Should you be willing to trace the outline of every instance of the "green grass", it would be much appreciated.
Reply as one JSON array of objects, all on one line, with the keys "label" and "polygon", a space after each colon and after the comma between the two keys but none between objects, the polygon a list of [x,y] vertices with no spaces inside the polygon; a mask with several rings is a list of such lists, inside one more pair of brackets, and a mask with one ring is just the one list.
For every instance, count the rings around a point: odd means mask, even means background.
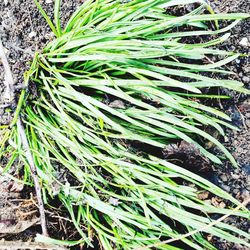
[{"label": "green grass", "polygon": [[[45,203],[57,196],[66,208],[81,238],[74,241],[55,241],[60,244],[71,245],[82,243],[92,246],[93,237],[97,238],[103,249],[134,249],[156,243],[167,238],[178,238],[182,233],[197,230],[202,231],[181,241],[195,249],[216,249],[206,239],[206,234],[210,234],[232,242],[250,247],[248,234],[222,222],[218,222],[212,227],[206,227],[213,221],[211,214],[226,214],[230,213],[249,219],[249,212],[245,207],[239,211],[231,211],[239,202],[215,185],[193,173],[175,165],[146,153],[133,149],[129,144],[135,141],[161,149],[174,140],[184,140],[196,146],[202,154],[216,164],[221,164],[221,156],[209,152],[204,146],[204,141],[210,141],[236,166],[236,162],[230,153],[217,139],[205,132],[204,128],[210,126],[224,136],[224,127],[233,128],[227,115],[217,109],[202,104],[200,99],[221,97],[204,93],[204,89],[221,87],[244,93],[249,93],[240,82],[233,80],[216,79],[211,77],[213,73],[232,74],[224,69],[224,65],[236,59],[240,55],[218,49],[214,47],[228,39],[230,30],[243,18],[250,17],[246,14],[214,14],[210,7],[203,1],[182,1],[144,0],[124,1],[104,0],[100,1],[87,0],[74,13],[64,28],[60,24],[60,1],[55,1],[54,21],[50,19],[37,0],[35,2],[57,38],[44,48],[43,52],[36,55],[30,70],[25,76],[26,82],[31,81],[36,83],[38,96],[34,98],[23,90],[15,117],[1,144],[1,156],[7,153],[12,155],[8,164],[2,171],[7,174],[9,169],[17,159],[24,165],[24,182],[31,183],[29,169],[15,122],[18,115],[22,117],[25,126],[25,130],[43,189],[43,196]],[[232,202],[232,207],[223,209],[216,207],[198,199],[198,192],[205,190]],[[202,3],[191,12],[179,17],[168,14],[165,7],[198,2]],[[112,108],[107,101],[107,96],[113,100],[122,100],[124,105]],[[191,43],[193,36],[210,37],[209,42]],[[220,20],[233,20],[227,27],[219,28]],[[181,249],[164,243],[156,249]],[[213,63],[205,63],[212,55],[220,59]],[[182,231],[173,225],[177,222],[182,225]],[[39,236],[38,240],[56,242]],[[183,180],[194,185],[191,186],[183,185]],[[60,178],[61,173],[65,173],[63,178]],[[191,213],[190,207],[196,211]]]}]

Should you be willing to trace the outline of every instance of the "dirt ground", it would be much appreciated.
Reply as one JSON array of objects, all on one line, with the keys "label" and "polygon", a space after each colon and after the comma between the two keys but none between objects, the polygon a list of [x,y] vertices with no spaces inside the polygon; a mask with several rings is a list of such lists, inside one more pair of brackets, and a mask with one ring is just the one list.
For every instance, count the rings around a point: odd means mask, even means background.
[{"label": "dirt ground", "polygon": [[[15,84],[15,90],[17,94],[24,87],[23,78],[23,74],[29,67],[29,63],[33,56],[35,51],[42,49],[44,45],[53,39],[53,35],[38,11],[33,0],[0,0],[0,35],[14,76]],[[240,128],[240,131],[227,131],[226,136],[221,139],[236,159],[240,167],[235,169],[227,162],[220,168],[209,166],[209,172],[199,172],[202,176],[212,181],[241,201],[250,194],[250,98],[243,95],[225,91],[233,98],[229,101],[221,101],[218,105],[227,113],[231,116],[233,123]],[[29,211],[31,214],[24,214],[22,220],[18,219],[15,223],[8,218],[7,221],[10,225],[9,230],[4,233],[0,238],[11,239],[10,232],[17,229],[16,226],[13,230],[13,225],[19,223],[20,230],[25,227],[30,228],[23,233],[15,235],[15,239],[30,240],[40,229],[36,226],[37,220],[37,212],[29,192],[22,186],[11,183],[7,180],[0,177],[0,214],[2,208],[6,210],[7,199],[8,201],[8,208],[15,212],[14,207],[19,206],[29,207],[24,211]],[[233,30],[230,40],[221,46],[225,49],[249,54],[250,50],[250,20],[245,20]],[[245,12],[250,13],[250,0],[215,0],[210,1],[213,8],[218,12]],[[5,96],[5,91],[3,82],[4,78],[4,73],[2,65],[0,65],[0,125],[7,124],[10,122],[15,107],[14,103],[6,103]],[[235,78],[242,81],[248,89],[250,86],[250,57],[242,57],[226,66],[236,73]],[[69,234],[70,228],[70,223],[58,220],[59,215],[55,215],[48,211],[51,221],[50,229],[52,230],[56,237],[62,237]],[[68,19],[71,13],[84,1],[82,0],[63,1],[62,16],[63,22]],[[230,218],[228,222],[236,225],[242,229],[250,232],[250,225],[248,221],[239,219],[237,220]],[[222,250],[229,249],[243,249],[220,240],[216,240],[215,244],[217,248]],[[53,13],[53,1],[49,0],[43,0],[42,3],[48,13]],[[9,198],[6,198],[6,194],[16,200],[26,197],[25,201],[14,202],[10,203]],[[185,156],[185,149],[180,147],[174,150],[181,151]],[[190,159],[186,156],[183,161],[187,163]],[[1,220],[2,216],[0,215],[0,231],[1,233]],[[21,216],[16,214],[15,220]],[[71,237],[75,236],[70,231]],[[23,191],[25,195],[19,195]],[[247,38],[247,45],[245,42]]]}]

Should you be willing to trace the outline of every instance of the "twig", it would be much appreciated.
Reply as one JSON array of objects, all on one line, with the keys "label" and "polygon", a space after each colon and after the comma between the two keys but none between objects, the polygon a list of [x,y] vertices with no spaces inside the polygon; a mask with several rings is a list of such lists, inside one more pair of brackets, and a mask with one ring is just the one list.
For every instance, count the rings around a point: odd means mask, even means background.
[{"label": "twig", "polygon": [[6,57],[3,45],[0,36],[0,57],[2,61],[2,63],[4,67],[5,72],[5,76],[4,83],[6,87],[5,94],[6,101],[11,102],[14,100],[14,81],[9,64],[8,63],[7,57]]},{"label": "twig", "polygon": [[237,211],[243,207],[247,206],[250,202],[250,198],[248,198],[231,211],[230,213],[226,214],[218,219],[209,224],[204,227],[195,230],[185,234],[181,236],[176,238],[163,241],[153,244],[144,247],[140,247],[133,250],[146,250],[152,248],[154,248],[160,246],[164,244],[168,244],[177,241],[182,240],[195,234],[210,228],[210,227],[214,226],[220,222],[224,220],[230,216],[233,215],[234,212]]},{"label": "twig", "polygon": [[41,224],[43,235],[49,236],[48,235],[47,227],[46,224],[46,219],[44,207],[42,199],[41,190],[37,173],[33,158],[30,150],[29,145],[25,132],[23,124],[21,118],[19,117],[17,121],[17,126],[22,142],[24,151],[28,162],[30,167],[31,172],[33,179],[36,192],[39,209],[40,214]]},{"label": "twig", "polygon": [[[42,198],[41,189],[34,161],[31,152],[28,141],[26,136],[24,127],[20,116],[17,121],[17,127],[21,138],[24,151],[28,162],[33,179],[37,198],[39,208],[40,216],[42,231],[43,235],[48,236],[48,232],[47,230],[45,212]],[[5,71],[6,72],[5,79],[6,89],[7,87],[9,91],[12,91],[14,87],[14,81],[8,61],[4,51],[4,50],[0,37],[0,54]],[[14,91],[10,95],[10,96],[14,95]]]}]

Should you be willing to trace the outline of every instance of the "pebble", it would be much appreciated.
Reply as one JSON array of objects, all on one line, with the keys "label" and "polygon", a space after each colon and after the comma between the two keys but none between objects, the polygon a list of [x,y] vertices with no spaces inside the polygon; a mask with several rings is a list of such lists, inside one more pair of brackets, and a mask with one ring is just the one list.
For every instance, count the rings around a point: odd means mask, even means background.
[{"label": "pebble", "polygon": [[28,38],[33,38],[37,35],[35,31],[31,31],[33,32],[30,32],[28,36],[30,37]]},{"label": "pebble", "polygon": [[245,121],[246,126],[249,127],[250,127],[250,120],[249,119]]},{"label": "pebble", "polygon": [[[240,172],[239,168],[238,168],[234,170],[234,173],[240,173]],[[232,172],[232,174],[233,174],[233,173]]]},{"label": "pebble", "polygon": [[250,67],[246,66],[248,67],[244,67],[243,70],[245,73],[250,73]]},{"label": "pebble", "polygon": [[50,4],[54,1],[52,0],[46,0],[45,3]]},{"label": "pebble", "polygon": [[53,32],[49,32],[47,33],[46,33],[44,37],[45,37],[46,40],[50,40],[54,37],[54,33]]},{"label": "pebble", "polygon": [[221,187],[224,191],[229,192],[230,192],[230,187],[224,184],[222,184]]},{"label": "pebble", "polygon": [[239,193],[239,188],[238,190],[237,188],[233,190],[234,195],[235,194]]},{"label": "pebble", "polygon": [[246,46],[244,47],[249,46],[249,43],[247,37],[244,37],[244,39],[243,37],[239,43],[241,46]]},{"label": "pebble", "polygon": [[235,60],[237,64],[240,64],[241,62],[241,60],[239,59],[237,59]]},{"label": "pebble", "polygon": [[244,76],[242,79],[243,82],[245,83],[249,83],[250,81],[250,77]]},{"label": "pebble", "polygon": [[247,190],[245,190],[243,191],[241,196],[245,199],[249,199],[250,197],[250,192]]},{"label": "pebble", "polygon": [[226,182],[228,179],[226,175],[224,174],[223,173],[220,177],[220,179],[224,182]]},{"label": "pebble", "polygon": [[236,180],[240,178],[240,175],[234,174],[232,173],[231,175],[233,179],[237,179]]}]

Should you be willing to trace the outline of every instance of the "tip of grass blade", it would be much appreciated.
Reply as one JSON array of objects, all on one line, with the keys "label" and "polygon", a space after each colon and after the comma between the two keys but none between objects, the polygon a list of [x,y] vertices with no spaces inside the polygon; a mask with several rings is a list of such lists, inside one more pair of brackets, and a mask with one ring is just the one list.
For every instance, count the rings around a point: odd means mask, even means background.
[{"label": "tip of grass blade", "polygon": [[50,27],[52,31],[55,35],[57,38],[59,35],[57,31],[57,28],[56,28],[51,20],[47,14],[42,7],[38,0],[34,0],[35,3],[40,12]]}]

